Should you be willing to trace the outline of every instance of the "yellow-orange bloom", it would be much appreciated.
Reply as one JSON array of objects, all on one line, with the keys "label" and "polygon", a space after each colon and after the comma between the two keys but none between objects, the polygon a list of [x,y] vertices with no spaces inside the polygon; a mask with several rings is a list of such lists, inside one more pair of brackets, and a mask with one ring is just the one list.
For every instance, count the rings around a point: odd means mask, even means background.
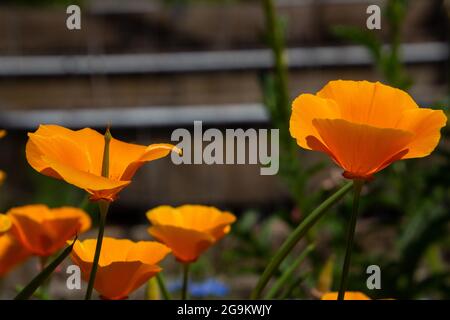
[{"label": "yellow-orange bloom", "polygon": [[91,219],[84,211],[77,208],[66,207],[51,209],[44,205],[30,205],[28,206],[18,207],[10,209],[7,214],[11,219],[13,223],[12,232],[23,246],[34,255],[43,256],[50,256],[65,246],[67,240],[71,239],[77,234],[81,233],[89,229],[91,225]]},{"label": "yellow-orange bloom", "polygon": [[[157,242],[149,241],[132,242],[126,239],[117,239],[104,237],[94,287],[100,294],[102,298],[113,300],[114,299],[126,299],[130,293],[138,288],[146,282],[153,276],[162,270],[158,264],[171,250],[164,245]],[[82,242],[77,240],[73,248],[71,255],[73,262],[79,266],[82,272],[82,276],[85,281],[88,281],[93,262],[96,244],[96,240],[90,239]]]},{"label": "yellow-orange bloom", "polygon": [[344,176],[351,179],[370,179],[372,175],[388,166],[395,161],[402,159],[425,157],[433,151],[440,139],[440,129],[446,124],[447,118],[442,111],[423,108],[419,108],[412,98],[404,91],[384,85],[378,82],[374,83],[363,81],[347,81],[339,80],[330,82],[315,95],[309,94],[302,94],[293,102],[290,129],[291,134],[302,148],[323,152],[330,156],[336,164],[344,169]]},{"label": "yellow-orange bloom", "polygon": [[[361,292],[353,292],[349,291],[351,292],[345,292],[344,299],[345,300],[371,300],[368,296]],[[336,292],[327,292],[329,293],[325,293],[321,298],[321,300],[337,300],[338,296],[338,293]]]},{"label": "yellow-orange bloom", "polygon": [[0,186],[1,186],[6,178],[6,173],[5,175],[4,171],[0,170]]},{"label": "yellow-orange bloom", "polygon": [[121,190],[131,183],[132,178],[136,172],[144,163],[167,156],[173,150],[180,151],[171,144],[156,144],[145,146],[127,143],[112,138],[110,143],[109,160],[109,177],[102,177],[103,156],[105,143],[104,136],[94,130],[87,128],[77,131],[73,131],[57,125],[41,125],[36,132],[28,134],[29,138],[26,148],[26,154],[28,162],[34,169],[43,174],[55,178],[60,179],[87,191],[91,196],[91,200],[99,200],[114,201]]},{"label": "yellow-orange bloom", "polygon": [[0,236],[1,236],[5,233],[11,228],[12,224],[11,220],[8,216],[4,214],[0,214]]},{"label": "yellow-orange bloom", "polygon": [[196,261],[201,254],[217,241],[230,231],[230,226],[236,219],[234,215],[228,212],[223,212],[213,207],[197,205],[186,205],[175,208],[168,206],[161,206],[147,212],[147,217],[153,225],[147,230],[151,235],[171,248],[175,257],[181,262],[188,263]]},{"label": "yellow-orange bloom", "polygon": [[0,278],[2,277],[12,269],[31,255],[18,241],[10,231],[0,237]]}]

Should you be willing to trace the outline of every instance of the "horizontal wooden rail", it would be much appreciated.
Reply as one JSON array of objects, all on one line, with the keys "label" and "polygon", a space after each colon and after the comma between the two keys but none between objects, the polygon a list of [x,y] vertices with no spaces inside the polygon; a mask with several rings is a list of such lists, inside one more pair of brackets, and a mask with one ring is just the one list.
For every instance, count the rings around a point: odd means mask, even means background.
[{"label": "horizontal wooden rail", "polygon": [[111,123],[115,128],[120,127],[175,127],[192,126],[194,121],[202,121],[206,125],[233,125],[249,123],[256,124],[267,124],[269,119],[263,106],[259,104],[238,104],[234,105],[229,105],[170,107],[157,106],[151,107],[136,107],[105,109],[40,110],[24,111],[26,110],[0,110],[0,128],[7,129],[12,129],[25,130],[37,128],[38,124],[57,124],[72,128],[89,127],[104,127]]},{"label": "horizontal wooden rail", "polygon": [[[243,50],[212,52],[195,52],[152,54],[128,54],[53,56],[6,56],[0,57],[0,77],[45,76],[60,76],[75,75],[86,76],[98,74],[118,75],[123,74],[179,73],[230,71],[267,69],[272,67],[271,51],[264,49]],[[340,47],[292,48],[287,51],[290,68],[302,68],[369,65],[373,61],[366,48],[359,46],[344,46]],[[419,43],[403,44],[401,48],[403,58],[405,63],[433,63],[448,60],[449,49],[447,43],[433,42]]]}]

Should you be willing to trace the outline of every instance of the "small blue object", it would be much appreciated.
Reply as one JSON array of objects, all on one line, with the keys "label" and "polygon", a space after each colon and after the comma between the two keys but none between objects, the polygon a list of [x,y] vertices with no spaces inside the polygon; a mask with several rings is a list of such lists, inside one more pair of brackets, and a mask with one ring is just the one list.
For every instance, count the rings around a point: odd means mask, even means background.
[{"label": "small blue object", "polygon": [[[190,282],[188,287],[189,293],[192,297],[200,298],[209,297],[223,297],[229,294],[230,290],[228,286],[223,282],[219,280],[213,278],[209,278],[202,282]],[[175,292],[181,290],[182,284],[182,280],[176,280],[168,284],[168,290],[171,292]]]},{"label": "small blue object", "polygon": [[230,290],[228,286],[224,283],[216,279],[211,278],[201,283],[193,283],[190,285],[189,292],[193,297],[212,297],[210,296],[218,297],[222,297],[227,296]]}]

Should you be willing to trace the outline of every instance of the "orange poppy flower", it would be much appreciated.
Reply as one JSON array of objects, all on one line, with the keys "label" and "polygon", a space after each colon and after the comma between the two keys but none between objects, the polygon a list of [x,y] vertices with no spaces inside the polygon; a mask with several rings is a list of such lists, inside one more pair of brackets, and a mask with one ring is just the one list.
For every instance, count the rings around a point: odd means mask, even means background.
[{"label": "orange poppy flower", "polygon": [[0,186],[1,186],[6,178],[6,173],[5,175],[4,171],[0,170]]},{"label": "orange poppy flower", "polygon": [[77,131],[73,131],[57,125],[41,125],[35,133],[28,133],[29,138],[26,148],[26,154],[28,162],[34,169],[43,174],[57,179],[61,179],[86,191],[91,195],[91,200],[99,200],[114,201],[121,190],[131,183],[132,178],[136,172],[144,163],[167,156],[173,150],[180,151],[171,144],[156,144],[144,146],[127,143],[112,138],[110,143],[109,160],[109,174],[107,178],[102,176],[103,155],[105,143],[104,136],[94,130],[87,128]]},{"label": "orange poppy flower", "polygon": [[7,214],[13,222],[12,231],[21,244],[29,251],[35,255],[47,257],[53,254],[65,246],[66,241],[74,237],[77,233],[81,233],[89,229],[91,224],[91,219],[84,211],[77,208],[66,207],[51,209],[44,205],[30,205],[28,206],[18,207],[10,209]]},{"label": "orange poppy flower", "polygon": [[[146,282],[152,277],[162,270],[157,264],[169,254],[171,250],[164,245],[157,242],[149,241],[132,242],[126,239],[117,239],[104,237],[94,287],[100,294],[102,298],[111,300],[122,299],[126,299],[130,293],[138,288]],[[71,255],[73,262],[79,266],[81,270],[83,279],[88,282],[93,263],[96,244],[96,240],[91,239],[81,242],[77,240],[73,248]]]},{"label": "orange poppy flower", "polygon": [[[345,292],[344,299],[345,300],[371,300],[368,296],[361,292]],[[327,292],[329,293],[325,293],[321,298],[321,300],[337,300],[338,297],[338,293],[336,292]]]},{"label": "orange poppy flower", "polygon": [[186,205],[176,208],[168,206],[161,206],[147,212],[147,217],[153,225],[147,230],[151,235],[171,248],[175,257],[181,262],[188,263],[196,261],[201,254],[217,241],[230,231],[230,226],[236,219],[234,215],[228,212],[223,212],[213,207],[197,205]]},{"label": "orange poppy flower", "polygon": [[11,228],[12,224],[11,220],[8,216],[4,214],[0,214],[0,236],[1,236],[5,233]]},{"label": "orange poppy flower", "polygon": [[442,111],[423,108],[419,108],[412,98],[404,91],[381,84],[364,81],[347,81],[339,80],[330,82],[315,95],[309,94],[302,94],[293,102],[292,113],[290,121],[290,133],[296,139],[299,146],[306,149],[318,151],[325,153],[333,159],[335,163],[344,169],[344,177],[351,179],[370,179],[372,175],[388,166],[395,161],[403,159],[425,157],[433,151],[440,139],[440,130],[446,123],[447,119]]},{"label": "orange poppy flower", "polygon": [[16,266],[31,256],[31,253],[27,251],[13,235],[10,231],[0,237],[0,278],[2,277],[10,271]]}]

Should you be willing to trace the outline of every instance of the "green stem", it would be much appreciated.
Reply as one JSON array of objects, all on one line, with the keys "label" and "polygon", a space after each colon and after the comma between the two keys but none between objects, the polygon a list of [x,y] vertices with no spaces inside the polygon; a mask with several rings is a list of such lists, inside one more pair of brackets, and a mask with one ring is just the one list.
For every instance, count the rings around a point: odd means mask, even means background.
[{"label": "green stem", "polygon": [[109,202],[105,201],[99,201],[99,212],[100,215],[99,220],[99,230],[97,238],[96,248],[92,268],[90,274],[88,286],[85,297],[85,300],[90,300],[91,298],[94,285],[101,251],[103,239],[105,223],[109,207]]},{"label": "green stem", "polygon": [[340,283],[338,296],[338,300],[343,300],[345,296],[345,292],[347,287],[348,277],[349,270],[352,251],[353,249],[354,237],[357,219],[361,190],[363,186],[364,182],[363,180],[354,180],[354,193],[352,214],[350,222],[348,229],[347,238],[346,251],[342,271],[341,279]]},{"label": "green stem", "polygon": [[184,263],[183,266],[183,277],[182,294],[181,299],[183,300],[187,300],[188,296],[188,288],[189,276],[189,272],[190,264],[188,263]]},{"label": "green stem", "polygon": [[21,291],[13,300],[26,300],[30,298],[33,294],[42,284],[44,282],[49,278],[52,273],[64,260],[71,252],[74,244],[75,244],[76,238],[75,238],[71,245],[64,250],[49,264],[24,288]]},{"label": "green stem", "polygon": [[302,275],[298,278],[294,280],[289,284],[287,289],[279,298],[279,300],[284,300],[289,298],[295,289],[299,287],[302,282],[309,276],[309,273]]},{"label": "green stem", "polygon": [[315,224],[326,213],[328,209],[340,200],[345,194],[351,190],[353,182],[349,182],[342,187],[308,215],[306,217],[289,236],[272,258],[259,280],[251,295],[251,299],[258,299],[266,285],[281,263],[294,247]]},{"label": "green stem", "polygon": [[158,285],[160,289],[161,293],[165,300],[171,300],[171,298],[170,294],[167,289],[165,285],[165,283],[163,275],[160,273],[158,273],[156,277]]},{"label": "green stem", "polygon": [[286,270],[271,288],[265,297],[265,299],[273,299],[276,295],[286,284],[292,277],[296,270],[299,266],[313,249],[314,249],[314,244],[310,244],[297,258]]},{"label": "green stem", "polygon": [[[50,299],[49,294],[49,290],[51,278],[51,274],[41,285],[40,289],[41,293],[42,299],[46,300]],[[45,268],[47,264],[49,257],[40,257],[41,272],[42,271],[45,269]]]},{"label": "green stem", "polygon": [[[110,203],[108,201],[100,200],[99,203],[99,230],[97,238],[96,247],[92,268],[90,274],[88,286],[85,297],[85,300],[90,300],[94,286],[102,245],[105,225]],[[110,132],[110,128],[108,127],[104,135],[104,146],[102,164],[102,177],[109,178],[110,156],[110,143],[112,139],[112,136]]]},{"label": "green stem", "polygon": [[87,209],[89,205],[89,194],[86,193],[80,205],[79,204],[79,208],[83,210],[87,210]]},{"label": "green stem", "polygon": [[289,119],[289,115],[290,111],[289,104],[288,77],[288,71],[286,59],[283,30],[280,20],[277,17],[275,6],[272,0],[264,0],[263,5],[267,29],[267,36],[268,36],[274,59],[274,63],[277,82],[279,93],[280,103],[279,107],[282,115],[285,119]]}]

